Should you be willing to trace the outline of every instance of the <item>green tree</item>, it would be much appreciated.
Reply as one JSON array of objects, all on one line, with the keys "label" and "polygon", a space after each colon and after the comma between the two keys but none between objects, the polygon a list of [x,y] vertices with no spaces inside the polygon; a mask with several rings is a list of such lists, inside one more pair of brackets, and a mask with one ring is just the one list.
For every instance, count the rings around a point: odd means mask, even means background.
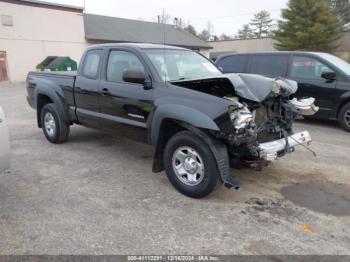
[{"label": "green tree", "polygon": [[252,29],[254,35],[258,38],[269,36],[274,26],[273,23],[273,19],[271,18],[271,14],[267,11],[262,11],[254,15],[254,18],[251,20],[250,25]]},{"label": "green tree", "polygon": [[335,15],[326,3],[326,0],[289,0],[287,9],[282,10],[282,16],[283,20],[279,21],[279,28],[275,35],[278,42],[275,47],[279,50],[296,50],[332,52],[337,46],[337,41],[342,37],[343,31],[341,25]]},{"label": "green tree", "polygon": [[210,39],[210,34],[208,30],[205,29],[201,31],[198,35],[199,38],[205,41],[209,41]]},{"label": "green tree", "polygon": [[254,35],[252,29],[251,29],[249,24],[244,24],[246,25],[243,25],[242,29],[239,30],[236,36],[236,38],[241,39],[250,39],[254,37]]},{"label": "green tree", "polygon": [[197,32],[194,26],[190,24],[189,24],[183,29],[186,31],[190,33],[195,36],[197,36]]},{"label": "green tree", "polygon": [[342,24],[346,24],[350,22],[350,4],[349,0],[328,0],[329,4],[329,5],[331,8],[335,13],[337,17],[341,22]]}]

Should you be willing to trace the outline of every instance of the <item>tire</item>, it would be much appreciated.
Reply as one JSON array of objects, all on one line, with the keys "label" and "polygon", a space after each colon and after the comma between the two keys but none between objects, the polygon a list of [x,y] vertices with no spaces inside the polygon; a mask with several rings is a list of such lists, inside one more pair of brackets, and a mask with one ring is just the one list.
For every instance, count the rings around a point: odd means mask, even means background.
[{"label": "tire", "polygon": [[165,147],[163,158],[163,161],[168,179],[179,192],[189,197],[196,198],[202,198],[207,196],[215,189],[220,181],[220,176],[215,157],[207,144],[202,139],[191,132],[187,131],[183,131],[170,138]]},{"label": "tire", "polygon": [[339,112],[338,119],[340,126],[347,131],[350,132],[350,102],[342,106],[342,107]]},{"label": "tire", "polygon": [[49,103],[51,104],[47,104],[42,108],[41,115],[41,125],[45,136],[49,142],[56,144],[64,143],[68,138],[70,130],[70,126],[63,119],[56,107],[53,103]]}]

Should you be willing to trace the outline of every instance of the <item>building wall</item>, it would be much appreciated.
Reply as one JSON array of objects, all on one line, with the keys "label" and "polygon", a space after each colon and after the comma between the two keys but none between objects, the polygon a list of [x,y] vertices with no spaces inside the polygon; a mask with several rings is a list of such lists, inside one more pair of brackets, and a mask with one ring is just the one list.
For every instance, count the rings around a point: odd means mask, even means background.
[{"label": "building wall", "polygon": [[82,53],[87,45],[84,32],[83,17],[82,13],[77,11],[69,11],[10,3],[0,1],[0,15],[12,16],[13,26],[6,26],[1,23],[1,16],[0,19],[0,51],[6,51],[8,74],[11,82],[17,82],[24,81],[29,70],[30,71],[35,70],[36,65],[49,55],[65,56],[69,56],[78,62]]},{"label": "building wall", "polygon": [[238,52],[236,53],[252,52],[275,51],[274,44],[276,41],[270,38],[263,38],[259,39],[253,39],[241,40],[219,41],[212,41],[207,43],[214,48],[210,50],[210,53],[217,52]]},{"label": "building wall", "polygon": [[[224,41],[214,41],[207,43],[214,48],[210,50],[210,53],[233,52],[241,53],[250,52],[259,52],[278,51],[274,47],[276,40],[269,38],[263,38],[261,39],[238,40]],[[350,32],[346,32],[343,37],[339,42],[339,46],[336,51],[335,54],[350,62]]]},{"label": "building wall", "polygon": [[347,61],[350,62],[350,32],[346,32],[343,38],[340,40],[339,45],[335,54]]}]

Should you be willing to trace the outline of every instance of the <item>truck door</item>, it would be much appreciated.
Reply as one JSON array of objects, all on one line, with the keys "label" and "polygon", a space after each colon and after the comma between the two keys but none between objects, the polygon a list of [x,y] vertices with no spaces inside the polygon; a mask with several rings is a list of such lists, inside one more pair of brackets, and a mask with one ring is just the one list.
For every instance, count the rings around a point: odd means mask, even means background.
[{"label": "truck door", "polygon": [[335,104],[334,100],[336,95],[336,81],[330,81],[325,79],[320,76],[324,72],[335,71],[328,67],[325,63],[314,57],[305,55],[293,55],[290,68],[290,79],[298,82],[298,90],[296,94],[296,98],[311,97],[317,98],[315,104],[320,107],[320,111],[314,117],[327,118],[332,111]]},{"label": "truck door", "polygon": [[10,168],[10,154],[9,137],[7,125],[4,113],[1,107],[0,108],[0,172]]},{"label": "truck door", "polygon": [[99,99],[100,94],[99,90],[100,76],[100,68],[102,63],[103,53],[103,49],[92,49],[87,52],[85,56],[84,61],[79,70],[74,89],[76,110],[76,114],[79,121],[81,123],[84,125],[95,128],[100,128],[100,119],[99,114],[100,110]]},{"label": "truck door", "polygon": [[101,113],[101,128],[108,130],[113,130],[114,133],[120,133],[129,137],[143,142],[147,142],[147,137],[146,124],[148,116],[152,109],[152,90],[145,90],[142,84],[129,83],[124,81],[122,75],[126,69],[138,69],[146,72],[146,66],[141,62],[141,58],[130,51],[121,49],[113,49],[109,51],[107,64],[105,64],[104,75],[101,81],[100,87],[101,99],[100,97]]}]

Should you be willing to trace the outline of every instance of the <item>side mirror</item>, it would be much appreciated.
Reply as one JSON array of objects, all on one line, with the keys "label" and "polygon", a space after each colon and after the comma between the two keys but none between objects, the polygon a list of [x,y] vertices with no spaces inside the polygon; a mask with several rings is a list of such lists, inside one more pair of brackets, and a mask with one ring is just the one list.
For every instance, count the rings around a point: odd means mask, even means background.
[{"label": "side mirror", "polygon": [[142,84],[142,85],[145,84],[146,80],[146,76],[144,72],[144,71],[137,69],[130,69],[132,68],[124,70],[124,71],[122,75],[123,81],[131,83]]},{"label": "side mirror", "polygon": [[334,72],[328,71],[330,72],[323,72],[321,75],[321,77],[329,81],[333,81],[336,80],[336,73]]},{"label": "side mirror", "polygon": [[139,84],[143,85],[145,90],[148,90],[152,88],[152,85],[151,80],[147,79],[146,76],[145,72],[142,70],[129,68],[124,71],[122,75],[123,81],[131,83]]}]

